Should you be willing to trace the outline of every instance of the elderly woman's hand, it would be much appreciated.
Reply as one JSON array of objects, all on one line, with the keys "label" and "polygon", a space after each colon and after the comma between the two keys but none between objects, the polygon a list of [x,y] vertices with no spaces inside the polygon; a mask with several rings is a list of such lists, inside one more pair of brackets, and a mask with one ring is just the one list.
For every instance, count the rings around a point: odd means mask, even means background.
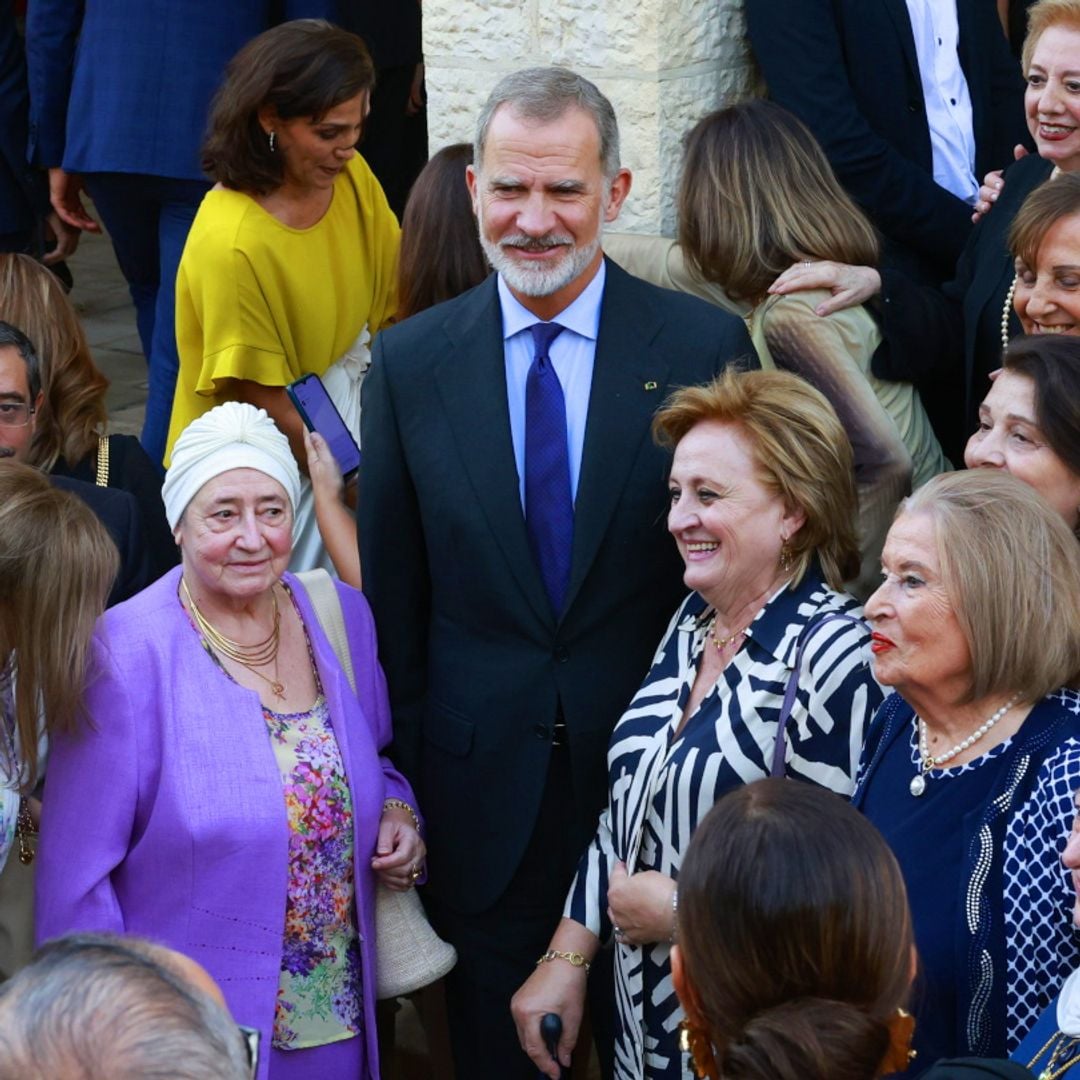
[{"label": "elderly woman's hand", "polygon": [[672,898],[676,888],[675,882],[669,876],[653,871],[646,871],[629,876],[624,863],[619,861],[610,875],[608,885],[608,914],[616,930],[616,939],[621,943],[640,945],[671,940],[674,925],[674,915]]},{"label": "elderly woman's hand", "polygon": [[426,850],[426,846],[417,828],[415,819],[409,811],[398,807],[388,807],[384,811],[379,829],[376,854],[371,863],[373,870],[384,885],[395,891],[406,891],[413,886],[422,873]]}]

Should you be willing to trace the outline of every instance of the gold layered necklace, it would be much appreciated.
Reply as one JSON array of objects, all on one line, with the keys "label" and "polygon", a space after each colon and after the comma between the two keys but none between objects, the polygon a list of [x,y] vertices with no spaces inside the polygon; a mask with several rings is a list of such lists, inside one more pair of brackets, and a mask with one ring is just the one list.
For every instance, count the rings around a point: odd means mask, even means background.
[{"label": "gold layered necklace", "polygon": [[1029,1062],[1028,1067],[1033,1073],[1037,1062],[1046,1054],[1047,1058],[1044,1068],[1036,1074],[1038,1080],[1058,1080],[1080,1061],[1080,1053],[1076,1053],[1080,1044],[1080,1039],[1066,1035],[1057,1030]]},{"label": "gold layered necklace", "polygon": [[719,638],[716,632],[717,622],[717,617],[714,615],[710,626],[709,637],[717,652],[722,653],[727,646],[733,643],[741,636],[746,633],[746,628],[739,629],[735,633]]},{"label": "gold layered necklace", "polygon": [[[262,641],[251,645],[245,645],[225,636],[210,624],[197,605],[183,576],[181,586],[192,616],[200,632],[214,650],[246,668],[269,685],[278,700],[285,700],[285,687],[278,679],[278,655],[280,643],[280,613],[276,593],[271,589],[273,608],[273,627],[269,636]],[[273,679],[269,678],[257,669],[273,663]]]}]

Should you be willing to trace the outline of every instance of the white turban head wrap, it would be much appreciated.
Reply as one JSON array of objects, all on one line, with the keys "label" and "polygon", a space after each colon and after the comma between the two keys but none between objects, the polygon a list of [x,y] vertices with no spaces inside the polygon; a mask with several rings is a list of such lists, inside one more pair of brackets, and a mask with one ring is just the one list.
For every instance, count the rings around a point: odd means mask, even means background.
[{"label": "white turban head wrap", "polygon": [[300,474],[287,438],[276,426],[265,411],[245,403],[227,402],[212,409],[188,425],[176,441],[162,491],[169,528],[175,528],[188,504],[203,485],[215,477],[233,469],[248,468],[257,470],[279,482],[290,499],[294,515],[300,496]]}]

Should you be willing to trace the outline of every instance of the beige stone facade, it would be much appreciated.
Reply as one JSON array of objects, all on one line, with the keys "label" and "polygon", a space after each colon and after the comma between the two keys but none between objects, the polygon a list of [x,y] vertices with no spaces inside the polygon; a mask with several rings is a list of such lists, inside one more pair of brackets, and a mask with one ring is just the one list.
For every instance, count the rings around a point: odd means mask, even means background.
[{"label": "beige stone facade", "polygon": [[567,65],[595,82],[611,98],[620,122],[623,163],[634,172],[634,187],[617,225],[620,231],[673,233],[675,221],[674,207],[682,134],[706,112],[750,93],[754,74],[747,50],[741,0],[424,0],[424,43],[429,103],[430,146],[433,151],[451,142],[472,140],[476,117],[489,90],[504,73],[525,67],[553,64]]}]

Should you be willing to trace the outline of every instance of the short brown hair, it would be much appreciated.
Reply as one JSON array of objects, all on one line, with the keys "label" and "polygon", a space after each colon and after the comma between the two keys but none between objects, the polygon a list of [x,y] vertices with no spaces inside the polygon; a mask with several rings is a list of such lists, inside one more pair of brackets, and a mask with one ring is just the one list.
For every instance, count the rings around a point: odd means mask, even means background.
[{"label": "short brown hair", "polygon": [[1028,336],[1021,335],[1012,339],[1003,356],[1002,365],[1005,370],[1031,379],[1034,389],[1035,419],[1050,448],[1074,474],[1080,477],[1080,339],[1071,335],[1044,334]]},{"label": "short brown hair", "polygon": [[[15,657],[14,713],[21,754],[20,789],[28,793],[36,786],[39,715],[45,716],[48,733],[73,729],[81,714],[83,689],[90,664],[92,632],[119,569],[119,556],[115,545],[94,513],[76,496],[53,487],[45,476],[28,465],[8,460],[0,462],[0,658]],[[9,746],[0,739],[0,761],[7,761]]]},{"label": "short brown hair", "polygon": [[45,396],[27,458],[28,463],[50,472],[61,456],[72,468],[96,450],[99,436],[105,432],[107,424],[106,393],[110,382],[95,364],[77,314],[56,276],[28,255],[0,253],[0,319],[19,327],[33,343],[39,358],[41,388]]},{"label": "short brown hair", "polygon": [[869,821],[839,796],[816,786],[779,779],[765,779],[733,789],[712,808],[694,832],[679,873],[678,934],[685,975],[696,994],[722,1077],[756,1080],[860,1080],[881,1074],[890,1041],[890,1021],[909,996],[913,934],[903,875],[886,842]]},{"label": "short brown hair", "polygon": [[1080,545],[1065,522],[1034,489],[1009,474],[986,468],[938,475],[902,502],[897,515],[924,514],[933,521],[943,582],[968,645],[972,667],[969,701],[997,694],[1020,693],[1025,701],[1036,701],[1062,686],[1075,684],[1080,676]]},{"label": "short brown hair", "polygon": [[790,507],[801,509],[807,520],[788,542],[794,565],[793,587],[799,583],[816,555],[828,585],[838,590],[858,573],[860,561],[855,528],[856,498],[852,446],[830,402],[816,389],[797,375],[780,371],[739,371],[729,368],[708,385],[683,388],[673,394],[655,416],[652,425],[655,441],[672,449],[696,425],[710,421],[737,424],[751,440],[763,483]]},{"label": "short brown hair", "polygon": [[1062,173],[1055,178],[1046,180],[1026,197],[1015,216],[1008,232],[1008,246],[1011,253],[1030,268],[1036,267],[1039,251],[1048,231],[1060,220],[1080,213],[1080,175],[1073,173]]},{"label": "short brown hair", "polygon": [[357,36],[320,19],[302,19],[284,23],[257,36],[235,55],[226,69],[225,80],[212,103],[208,133],[202,149],[202,167],[215,180],[229,188],[266,195],[282,184],[285,168],[280,154],[272,152],[258,118],[260,108],[271,106],[281,119],[308,118],[318,120],[334,107],[374,88],[375,70],[364,42]]},{"label": "short brown hair", "polygon": [[780,106],[763,100],[749,100],[705,116],[687,135],[678,205],[680,245],[692,268],[707,280],[718,283],[735,299],[757,302],[775,278],[795,261],[811,258],[854,264],[876,264],[879,245],[872,225],[839,184],[819,144],[803,124]]},{"label": "short brown hair", "polygon": [[1022,48],[1021,59],[1022,70],[1026,74],[1031,64],[1034,50],[1041,35],[1052,26],[1063,25],[1071,29],[1080,30],[1080,0],[1039,0],[1027,10],[1027,31]]},{"label": "short brown hair", "polygon": [[403,319],[436,304],[455,297],[484,281],[490,270],[478,239],[476,223],[465,177],[466,166],[473,162],[473,146],[467,143],[456,143],[443,148],[430,159],[419,174],[410,192],[403,216],[399,257],[398,318]]}]

